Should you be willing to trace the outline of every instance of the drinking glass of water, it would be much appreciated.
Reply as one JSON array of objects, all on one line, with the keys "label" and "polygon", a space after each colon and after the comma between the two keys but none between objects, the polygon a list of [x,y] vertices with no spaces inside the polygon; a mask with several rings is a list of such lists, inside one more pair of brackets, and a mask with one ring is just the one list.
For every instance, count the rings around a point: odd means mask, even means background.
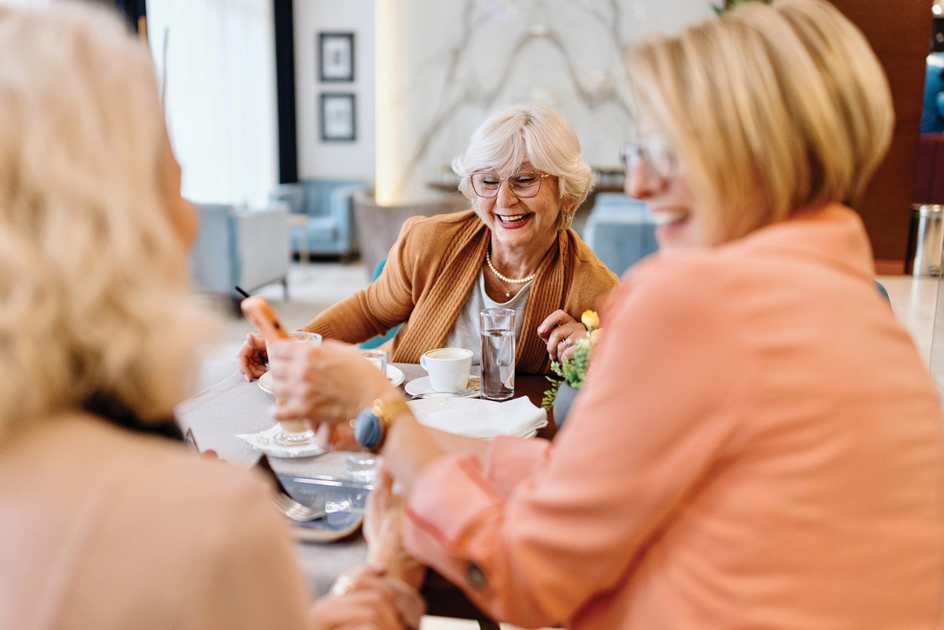
[{"label": "drinking glass of water", "polygon": [[[349,452],[346,456],[346,463],[347,473],[356,480],[369,482],[376,480],[376,471],[378,456],[368,452]],[[362,356],[386,376],[387,354],[384,350],[376,349],[364,349],[360,351]]]},{"label": "drinking glass of water", "polygon": [[490,308],[480,311],[481,351],[481,394],[483,398],[500,401],[512,398],[514,393],[515,347],[515,313],[514,309],[498,308]]}]

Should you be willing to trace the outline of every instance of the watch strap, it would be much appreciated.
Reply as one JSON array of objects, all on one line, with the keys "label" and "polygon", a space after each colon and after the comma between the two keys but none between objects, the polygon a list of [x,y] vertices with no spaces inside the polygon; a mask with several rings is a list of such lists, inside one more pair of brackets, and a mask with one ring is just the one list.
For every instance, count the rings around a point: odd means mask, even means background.
[{"label": "watch strap", "polygon": [[374,401],[373,406],[363,409],[358,415],[354,423],[354,436],[357,443],[364,448],[372,452],[379,452],[385,441],[388,429],[396,417],[410,409],[404,400],[396,399],[385,401],[379,399]]}]

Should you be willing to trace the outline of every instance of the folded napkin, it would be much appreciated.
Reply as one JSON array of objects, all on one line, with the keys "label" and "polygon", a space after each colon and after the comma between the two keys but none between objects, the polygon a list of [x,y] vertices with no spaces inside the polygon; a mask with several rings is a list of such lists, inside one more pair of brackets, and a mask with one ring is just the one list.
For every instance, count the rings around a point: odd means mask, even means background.
[{"label": "folded napkin", "polygon": [[419,422],[432,428],[462,436],[488,440],[501,435],[520,437],[531,437],[538,429],[547,425],[547,415],[545,410],[534,406],[527,397],[523,397],[504,402],[499,402],[476,399],[459,398],[443,399],[423,399],[407,402]]},{"label": "folded napkin", "polygon": [[274,457],[293,458],[316,456],[326,452],[315,443],[298,446],[284,446],[276,443],[274,439],[281,429],[279,423],[274,426],[262,432],[250,434],[237,434],[236,437],[243,439],[254,448]]}]

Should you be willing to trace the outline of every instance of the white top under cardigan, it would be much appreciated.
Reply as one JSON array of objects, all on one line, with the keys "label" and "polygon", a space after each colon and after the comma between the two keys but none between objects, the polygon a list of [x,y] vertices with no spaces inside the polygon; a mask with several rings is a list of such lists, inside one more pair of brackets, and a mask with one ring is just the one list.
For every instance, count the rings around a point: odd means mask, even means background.
[{"label": "white top under cardigan", "polygon": [[481,356],[480,320],[479,315],[480,311],[486,308],[507,308],[515,310],[515,335],[516,345],[520,341],[528,295],[530,291],[531,281],[525,284],[519,293],[506,302],[500,303],[489,298],[485,290],[484,277],[484,271],[480,271],[477,278],[466,300],[453,328],[446,341],[445,347],[454,348],[465,348],[473,351],[472,364],[479,365]]}]

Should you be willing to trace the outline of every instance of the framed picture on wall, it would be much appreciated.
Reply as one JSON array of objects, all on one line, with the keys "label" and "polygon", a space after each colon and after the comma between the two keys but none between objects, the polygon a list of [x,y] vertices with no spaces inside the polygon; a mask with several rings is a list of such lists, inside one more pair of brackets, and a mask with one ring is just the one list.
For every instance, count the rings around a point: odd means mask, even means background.
[{"label": "framed picture on wall", "polygon": [[354,63],[354,33],[330,33],[319,33],[319,77],[321,82],[349,82],[354,81],[355,72]]},{"label": "framed picture on wall", "polygon": [[356,138],[356,122],[355,95],[351,93],[321,93],[320,100],[321,140],[332,142],[354,142]]}]

